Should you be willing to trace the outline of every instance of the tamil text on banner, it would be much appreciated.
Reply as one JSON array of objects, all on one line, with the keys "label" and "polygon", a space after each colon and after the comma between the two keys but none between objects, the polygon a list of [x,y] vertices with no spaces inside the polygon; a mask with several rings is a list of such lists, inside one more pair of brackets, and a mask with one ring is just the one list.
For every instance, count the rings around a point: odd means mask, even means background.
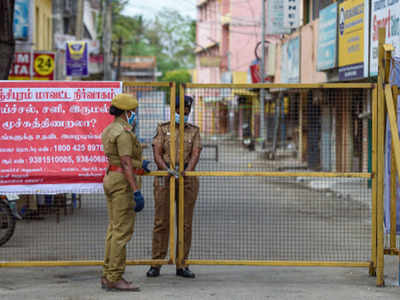
[{"label": "tamil text on banner", "polygon": [[65,52],[66,60],[66,75],[69,76],[80,76],[78,77],[88,76],[88,43],[84,41],[70,41],[66,43],[66,54]]},{"label": "tamil text on banner", "polygon": [[393,56],[400,57],[400,1],[388,0],[383,1],[381,0],[373,0],[371,8],[371,15],[370,56],[370,76],[376,76],[378,72],[378,31],[380,27],[386,27],[386,43],[394,45],[394,51]]},{"label": "tamil text on banner", "polygon": [[338,62],[339,70],[339,80],[350,80],[359,79],[367,76],[368,64],[368,50],[368,27],[364,27],[368,20],[368,1],[364,0],[348,0],[339,4],[339,58]]},{"label": "tamil text on banner", "polygon": [[112,118],[108,111],[111,99],[117,94],[121,92],[121,82],[46,82],[42,81],[30,82],[20,82],[0,81],[0,191],[15,192],[32,192],[49,193],[56,188],[58,192],[64,188],[68,191],[82,193],[82,187],[101,184],[107,162],[103,152],[101,141],[101,132],[108,125]]}]

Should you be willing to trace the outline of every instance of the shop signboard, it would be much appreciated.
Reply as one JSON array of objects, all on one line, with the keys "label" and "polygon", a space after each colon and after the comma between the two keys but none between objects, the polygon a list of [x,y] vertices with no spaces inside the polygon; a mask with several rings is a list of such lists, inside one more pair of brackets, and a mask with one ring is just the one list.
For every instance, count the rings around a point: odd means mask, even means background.
[{"label": "shop signboard", "polygon": [[269,0],[267,3],[267,13],[266,28],[267,34],[281,34],[290,33],[290,28],[286,28],[283,26],[284,22],[284,4],[282,0]]},{"label": "shop signboard", "polygon": [[14,55],[13,63],[12,63],[8,79],[11,80],[30,80],[31,78],[31,70],[32,62],[31,53],[29,52],[15,52]]},{"label": "shop signboard", "polygon": [[336,2],[326,7],[320,11],[319,28],[318,38],[317,61],[317,71],[323,71],[329,69],[335,68],[337,65],[337,4]]},{"label": "shop signboard", "polygon": [[283,44],[282,49],[281,72],[281,83],[300,83],[300,71],[299,67],[300,49],[300,39],[298,35],[294,38],[289,40]]},{"label": "shop signboard", "polygon": [[339,69],[339,80],[345,81],[349,80],[360,79],[368,76],[368,27],[364,27],[368,20],[368,1],[364,0],[348,0],[339,4],[339,59],[338,63]]},{"label": "shop signboard", "polygon": [[29,36],[30,12],[30,0],[15,0],[14,8],[13,29],[14,38],[17,40],[28,40]]},{"label": "shop signboard", "polygon": [[35,52],[33,56],[33,79],[36,80],[54,80],[55,68],[55,53],[53,52]]},{"label": "shop signboard", "polygon": [[77,76],[81,77],[88,76],[88,43],[84,41],[70,41],[66,43],[66,74],[68,76]]},{"label": "shop signboard", "polygon": [[376,76],[378,72],[378,32],[380,27],[386,27],[386,38],[385,43],[394,45],[395,51],[391,54],[395,57],[400,57],[400,0],[373,0],[371,6],[371,21],[370,50],[370,76]]}]

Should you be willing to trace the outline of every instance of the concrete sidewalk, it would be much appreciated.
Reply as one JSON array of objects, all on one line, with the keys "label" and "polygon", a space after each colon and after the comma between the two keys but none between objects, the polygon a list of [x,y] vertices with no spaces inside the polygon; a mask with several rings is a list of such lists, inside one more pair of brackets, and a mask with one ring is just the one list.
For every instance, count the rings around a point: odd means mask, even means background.
[{"label": "concrete sidewalk", "polygon": [[126,274],[126,278],[140,284],[142,290],[138,293],[107,292],[101,289],[99,283],[101,272],[101,267],[61,267],[39,268],[8,268],[1,270],[0,283],[0,299],[8,300],[37,299],[75,300],[122,299],[259,299],[326,299],[331,300],[360,299],[400,299],[400,287],[394,286],[397,281],[397,258],[391,257],[386,257],[385,266],[385,277],[386,287],[382,288],[375,287],[375,277],[368,277],[368,268],[276,267],[192,266],[192,270],[196,273],[196,279],[186,279],[174,276],[175,266],[167,266],[163,268],[161,276],[157,278],[146,278],[145,273],[148,266],[128,266]]}]

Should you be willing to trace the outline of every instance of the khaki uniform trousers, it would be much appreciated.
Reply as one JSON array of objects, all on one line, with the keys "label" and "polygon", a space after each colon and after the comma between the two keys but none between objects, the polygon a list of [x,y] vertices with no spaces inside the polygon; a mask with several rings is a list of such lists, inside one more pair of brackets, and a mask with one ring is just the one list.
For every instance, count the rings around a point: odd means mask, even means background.
[{"label": "khaki uniform trousers", "polygon": [[[126,263],[126,246],[133,234],[134,230],[135,214],[134,209],[133,192],[125,178],[124,174],[117,172],[108,172],[103,180],[103,185],[107,201],[109,221],[105,243],[105,252],[103,272],[103,276],[107,278],[110,282],[115,282],[121,279],[125,271]],[[139,183],[140,178],[136,177],[137,182]]]},{"label": "khaki uniform trousers", "polygon": [[[154,182],[155,217],[154,222],[152,248],[152,259],[165,259],[168,251],[169,239],[170,206],[170,198],[169,177],[155,177]],[[196,177],[185,177],[184,180],[184,260],[188,258],[191,245],[192,235],[192,223],[195,204],[198,195],[199,187],[199,179]],[[176,216],[178,221],[178,197],[179,199],[178,189],[179,185],[176,183]],[[176,268],[182,268],[188,266],[177,264]],[[153,265],[153,267],[160,267],[160,265]],[[176,257],[178,253],[178,246],[176,252]],[[179,237],[179,231],[177,235]]]}]

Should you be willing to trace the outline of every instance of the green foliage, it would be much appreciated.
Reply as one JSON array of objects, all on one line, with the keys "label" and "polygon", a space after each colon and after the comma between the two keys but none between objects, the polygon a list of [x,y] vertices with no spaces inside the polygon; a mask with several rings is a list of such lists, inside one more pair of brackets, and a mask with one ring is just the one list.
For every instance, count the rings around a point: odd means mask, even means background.
[{"label": "green foliage", "polygon": [[179,84],[191,82],[191,74],[186,70],[174,70],[172,71],[168,71],[162,79],[162,81],[174,82],[178,85]]},{"label": "green foliage", "polygon": [[[162,81],[173,82],[177,83],[176,84],[176,95],[179,95],[179,85],[181,84],[188,83],[192,81],[191,75],[188,71],[183,69],[169,71],[163,76]],[[167,103],[169,104],[170,97],[170,93],[168,90],[167,92]]]},{"label": "green foliage", "polygon": [[[121,37],[123,44],[122,55],[127,56],[155,56],[157,61],[157,67],[164,77],[167,72],[174,70],[193,68],[195,59],[194,52],[196,25],[195,21],[189,17],[181,15],[178,11],[165,8],[157,14],[154,20],[146,20],[141,15],[131,16],[122,15],[121,13],[128,2],[127,0],[113,0],[113,7],[112,50],[116,58],[118,51],[118,41]],[[102,21],[100,17],[98,29],[99,35],[102,36]]]}]

